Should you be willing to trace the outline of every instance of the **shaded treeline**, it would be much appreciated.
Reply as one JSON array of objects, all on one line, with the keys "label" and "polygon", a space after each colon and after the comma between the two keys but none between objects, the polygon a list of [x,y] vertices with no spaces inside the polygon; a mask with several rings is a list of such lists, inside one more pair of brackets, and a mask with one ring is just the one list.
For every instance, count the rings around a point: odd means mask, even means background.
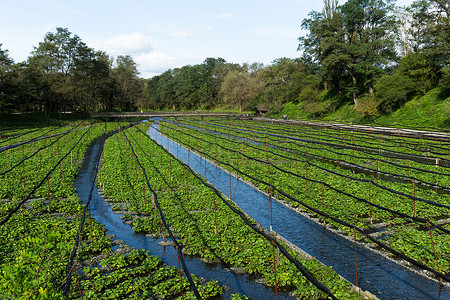
[{"label": "shaded treeline", "polygon": [[439,86],[447,93],[450,86],[450,8],[448,0],[418,0],[408,7],[396,7],[392,0],[350,0],[341,5],[335,0],[324,0],[324,9],[319,12],[313,10],[300,26],[308,33],[299,39],[299,59],[279,58],[267,66],[258,63],[231,64],[220,58],[208,58],[202,63],[169,70],[149,79],[140,79],[136,64],[130,56],[120,56],[113,60],[106,53],[89,48],[77,35],[72,35],[67,29],[57,28],[56,33],[48,33],[31,54],[27,61],[15,64],[8,56],[7,50],[0,49],[0,112],[11,110],[40,111],[47,114],[51,111],[66,111],[71,110],[94,111],[105,110],[212,109],[226,106],[250,110],[260,107],[275,112],[280,111],[285,102],[303,103],[303,109],[312,115],[320,116],[333,111],[344,103],[352,102],[355,109],[363,115],[372,115],[391,112],[412,98]]}]

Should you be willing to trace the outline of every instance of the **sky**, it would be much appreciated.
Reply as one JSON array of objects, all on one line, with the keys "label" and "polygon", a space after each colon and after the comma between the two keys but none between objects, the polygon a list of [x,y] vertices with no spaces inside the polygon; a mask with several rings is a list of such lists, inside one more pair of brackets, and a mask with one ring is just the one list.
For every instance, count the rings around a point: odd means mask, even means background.
[{"label": "sky", "polygon": [[[323,7],[323,0],[89,0],[0,0],[0,43],[15,62],[25,61],[47,32],[56,32],[56,27],[62,27],[77,35],[91,48],[104,51],[111,56],[130,55],[137,64],[141,77],[148,78],[174,68],[202,63],[207,57],[220,57],[231,63],[251,63],[258,62],[269,66],[275,59],[283,57],[294,58],[299,57],[301,53],[297,51],[299,37],[307,33],[301,29],[301,22],[312,10],[321,11]],[[398,0],[396,5],[409,5],[414,0]]]}]

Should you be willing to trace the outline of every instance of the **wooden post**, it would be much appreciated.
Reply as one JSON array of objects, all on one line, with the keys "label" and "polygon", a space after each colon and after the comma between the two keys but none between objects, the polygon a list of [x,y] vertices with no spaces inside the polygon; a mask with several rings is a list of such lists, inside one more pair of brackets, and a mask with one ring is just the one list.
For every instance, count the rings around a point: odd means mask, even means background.
[{"label": "wooden post", "polygon": [[207,164],[206,155],[204,158],[205,172],[205,178],[207,181]]},{"label": "wooden post", "polygon": [[[369,204],[369,224],[373,225],[372,224],[372,205]],[[369,202],[371,202],[371,181],[369,181]]]},{"label": "wooden post", "polygon": [[88,209],[89,215],[90,227],[90,231],[91,243],[93,243],[93,239],[92,224],[92,220],[90,207],[90,203],[89,202]]},{"label": "wooden post", "polygon": [[[434,253],[437,266],[438,272],[440,272],[440,269],[437,256],[435,248],[434,243],[432,236],[430,227],[428,222],[427,221],[427,226],[428,228],[431,241]],[[442,278],[440,278],[440,284],[442,287],[443,283]]]},{"label": "wooden post", "polygon": [[356,283],[356,287],[358,287],[358,277],[357,260],[357,255],[356,238],[356,230],[353,226],[354,236],[354,242],[355,258],[355,269]]},{"label": "wooden post", "polygon": [[306,160],[305,165],[305,175],[306,179],[305,186],[305,192],[309,191],[308,190],[308,163]]},{"label": "wooden post", "polygon": [[231,201],[231,168],[230,166],[229,177],[229,197]]},{"label": "wooden post", "polygon": [[214,192],[213,196],[214,194],[213,200],[214,206],[215,222],[215,232],[216,236],[218,234],[217,227],[217,218],[216,203],[216,195]]},{"label": "wooden post", "polygon": [[183,287],[182,274],[180,262],[180,253],[179,248],[180,247],[176,246],[177,256],[178,261],[179,273],[181,288],[182,299],[184,300],[184,294]]},{"label": "wooden post", "polygon": [[[74,273],[75,277],[79,292],[81,300],[83,300],[83,296],[80,286],[77,274],[77,270],[75,268]],[[73,269],[74,265],[74,263],[72,266]]]},{"label": "wooden post", "polygon": [[50,189],[50,182],[49,184],[50,177],[50,173],[49,176],[47,178],[48,195],[48,211],[50,214],[51,210],[51,204]]},{"label": "wooden post", "polygon": [[[322,195],[322,212],[324,212],[324,185],[322,181],[321,185]],[[323,216],[323,229],[327,228],[326,227],[325,216]]]},{"label": "wooden post", "polygon": [[275,252],[274,247],[275,249],[274,242],[272,241],[273,258],[274,274],[274,279],[275,287],[276,299],[278,300],[278,293],[277,280],[276,263]]},{"label": "wooden post", "polygon": [[[413,181],[413,192],[414,198],[416,195],[416,183],[417,182]],[[414,212],[414,217],[416,217],[416,202],[415,198],[413,204]]]},{"label": "wooden post", "polygon": [[[439,158],[436,158],[436,167],[437,171],[435,172],[437,172],[436,177],[436,185],[438,185],[439,168]],[[438,188],[438,186],[436,189],[437,192]]]},{"label": "wooden post", "polygon": [[23,237],[25,251],[27,249],[26,238],[25,222],[24,217],[24,206],[22,203],[21,207],[22,213],[22,221],[23,229],[23,233],[24,239]]}]

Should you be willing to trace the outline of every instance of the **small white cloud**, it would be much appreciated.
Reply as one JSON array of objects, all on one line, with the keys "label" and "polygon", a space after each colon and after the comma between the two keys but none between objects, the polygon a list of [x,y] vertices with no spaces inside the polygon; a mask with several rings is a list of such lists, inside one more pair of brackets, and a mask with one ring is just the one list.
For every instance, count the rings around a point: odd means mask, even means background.
[{"label": "small white cloud", "polygon": [[187,65],[191,65],[198,64],[205,60],[206,57],[198,55],[180,54],[175,54],[167,52],[157,51],[152,52],[144,53],[134,57],[135,60],[139,65],[140,72],[142,77],[148,77],[159,74],[163,73],[169,69],[178,68]]},{"label": "small white cloud", "polygon": [[264,37],[282,39],[295,39],[299,37],[301,32],[300,33],[300,29],[294,28],[287,28],[277,27],[263,26],[259,25],[261,26],[255,26],[251,27],[246,30],[248,33]]},{"label": "small white cloud", "polygon": [[184,38],[191,37],[193,35],[192,31],[188,30],[183,30],[181,31],[174,31],[170,33],[170,36],[175,37],[179,37]]},{"label": "small white cloud", "polygon": [[234,15],[230,13],[226,13],[225,12],[221,13],[215,14],[215,17],[222,19],[228,18],[232,18]]},{"label": "small white cloud", "polygon": [[153,50],[153,41],[151,38],[144,35],[140,33],[134,33],[132,34],[125,34],[116,36],[105,41],[102,48],[108,52],[115,54],[136,54]]}]

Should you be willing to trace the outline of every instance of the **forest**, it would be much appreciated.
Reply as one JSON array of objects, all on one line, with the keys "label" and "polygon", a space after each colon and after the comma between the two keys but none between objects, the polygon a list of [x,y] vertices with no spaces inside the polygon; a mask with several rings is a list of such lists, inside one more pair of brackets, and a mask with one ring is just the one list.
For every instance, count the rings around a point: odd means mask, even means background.
[{"label": "forest", "polygon": [[0,113],[33,111],[48,116],[50,112],[73,111],[93,112],[100,111],[166,110],[203,110],[231,108],[249,111],[259,108],[269,109],[271,113],[280,112],[286,102],[302,105],[302,109],[309,115],[313,117],[333,112],[344,103],[352,103],[354,109],[362,115],[370,116],[391,113],[413,98],[436,88],[444,99],[449,95],[450,77],[450,6],[447,0],[418,0],[408,7],[398,7],[392,0],[350,0],[341,5],[335,0],[325,0],[322,11],[313,11],[298,25],[308,33],[298,39],[299,58],[276,58],[269,66],[258,63],[231,63],[222,58],[207,58],[201,63],[168,70],[159,75],[147,79],[141,78],[136,64],[131,56],[125,55],[114,58],[85,44],[79,36],[70,32],[68,28],[56,28],[56,32],[48,32],[25,62],[14,62],[0,43]]}]

